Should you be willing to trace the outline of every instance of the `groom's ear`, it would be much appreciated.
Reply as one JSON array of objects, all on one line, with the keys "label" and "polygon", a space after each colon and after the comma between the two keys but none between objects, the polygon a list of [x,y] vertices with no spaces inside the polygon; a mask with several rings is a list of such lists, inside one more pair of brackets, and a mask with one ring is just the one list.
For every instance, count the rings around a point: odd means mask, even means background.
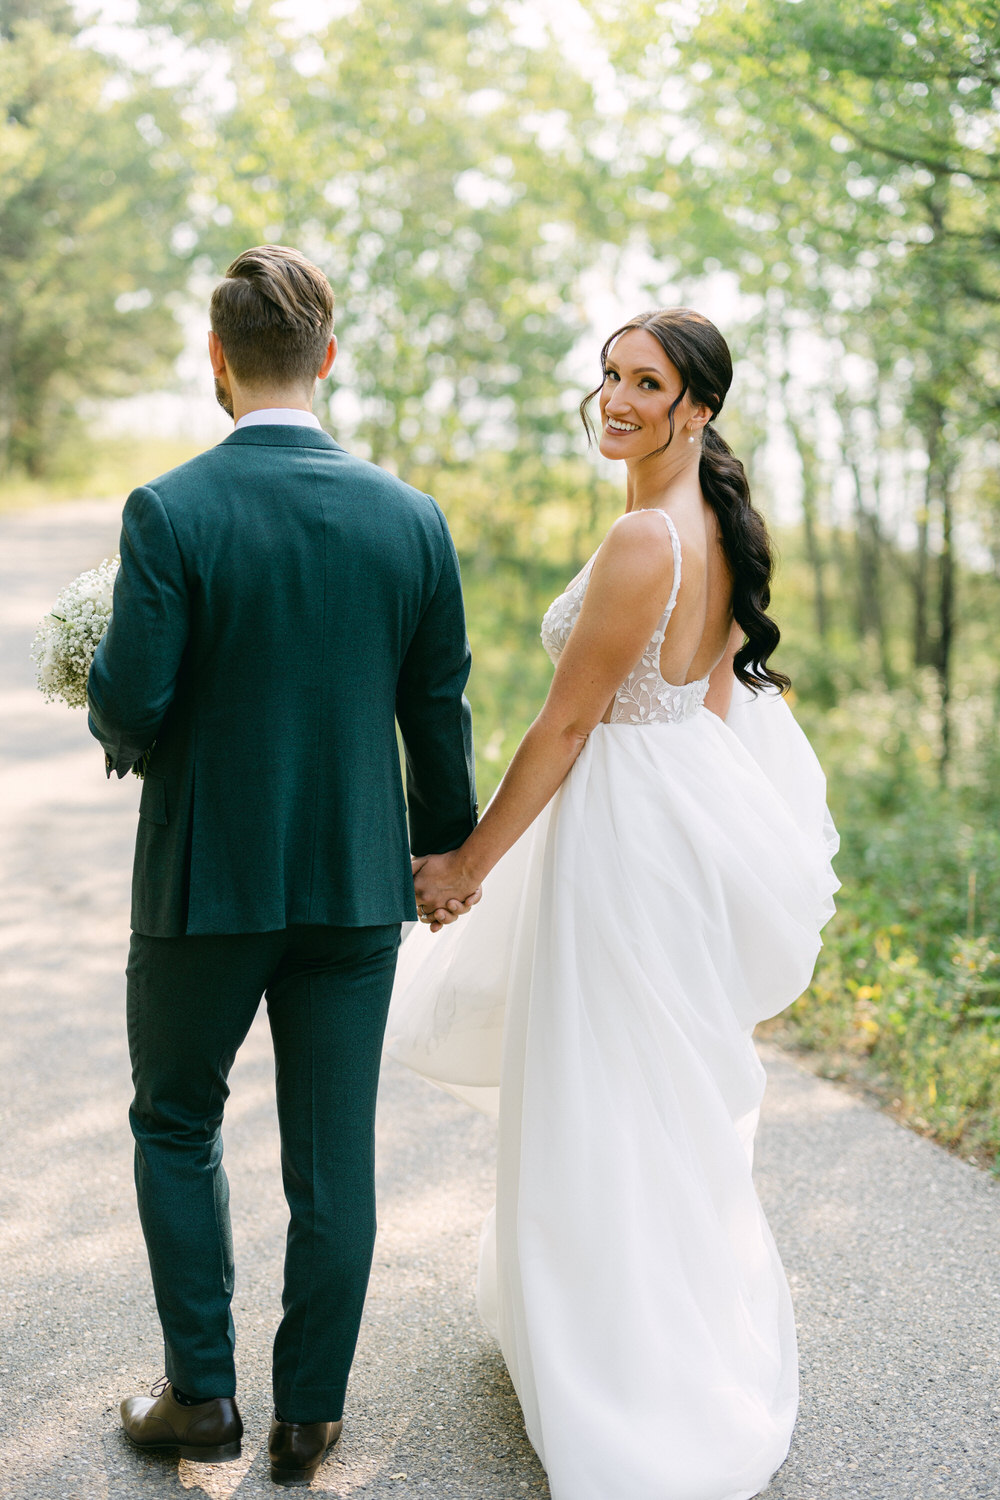
[{"label": "groom's ear", "polygon": [[327,346],[323,361],[318,371],[317,379],[323,379],[329,374],[335,360],[338,346],[337,341],[335,336],[331,336],[330,340]]},{"label": "groom's ear", "polygon": [[226,361],[221,340],[218,334],[209,330],[208,339],[209,354],[214,376],[220,378],[227,375]]}]

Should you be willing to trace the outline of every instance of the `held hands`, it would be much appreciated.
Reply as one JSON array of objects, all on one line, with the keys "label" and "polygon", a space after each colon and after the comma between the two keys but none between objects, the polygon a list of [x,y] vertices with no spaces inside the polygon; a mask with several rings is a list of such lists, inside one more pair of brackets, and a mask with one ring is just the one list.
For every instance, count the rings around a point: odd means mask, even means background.
[{"label": "held hands", "polygon": [[419,919],[430,925],[430,931],[436,932],[466,913],[480,900],[482,892],[481,885],[470,890],[470,879],[462,870],[461,850],[446,854],[425,856],[411,860]]}]

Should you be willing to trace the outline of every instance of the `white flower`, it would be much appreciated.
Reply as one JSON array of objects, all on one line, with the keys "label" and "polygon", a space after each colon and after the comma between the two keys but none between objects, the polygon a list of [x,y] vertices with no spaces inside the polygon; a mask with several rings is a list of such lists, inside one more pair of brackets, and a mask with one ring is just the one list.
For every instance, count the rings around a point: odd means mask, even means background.
[{"label": "white flower", "polygon": [[37,666],[36,678],[38,687],[48,701],[61,700],[71,707],[85,707],[87,678],[96,648],[107,628],[111,616],[113,589],[120,559],[103,560],[98,568],[83,573],[60,593],[51,612],[41,623],[33,641],[31,655]]}]

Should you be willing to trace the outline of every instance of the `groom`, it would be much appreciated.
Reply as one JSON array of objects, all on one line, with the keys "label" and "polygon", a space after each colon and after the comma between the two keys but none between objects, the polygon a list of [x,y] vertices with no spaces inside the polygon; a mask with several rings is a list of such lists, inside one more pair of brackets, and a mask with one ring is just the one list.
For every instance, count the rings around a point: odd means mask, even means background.
[{"label": "groom", "polygon": [[[186,1457],[215,1463],[239,1456],[243,1428],[234,1398],[233,1254],[220,1132],[231,1064],[265,995],[274,1048],[283,1183],[290,1214],[280,1323],[273,1347],[274,1416],[268,1445],[274,1481],[306,1485],[340,1432],[344,1395],[365,1297],[374,1240],[373,1124],[380,1051],[402,921],[416,917],[409,855],[450,850],[464,841],[476,820],[470,715],[463,693],[470,665],[457,560],[444,518],[434,501],[339,447],[311,414],[312,396],[334,362],[333,293],[323,273],[293,249],[263,245],[239,255],[212,296],[209,343],[218,399],[237,425],[226,441],[131,494],[125,507],[112,622],[90,670],[90,727],[120,777],[147,753],[135,857],[126,1009],[136,1097],[130,1112],[139,1211],[165,1343],[166,1383],[159,1395],[122,1402],[124,1431],[140,1447],[174,1446]],[[406,752],[407,802],[404,807],[395,725]]]}]

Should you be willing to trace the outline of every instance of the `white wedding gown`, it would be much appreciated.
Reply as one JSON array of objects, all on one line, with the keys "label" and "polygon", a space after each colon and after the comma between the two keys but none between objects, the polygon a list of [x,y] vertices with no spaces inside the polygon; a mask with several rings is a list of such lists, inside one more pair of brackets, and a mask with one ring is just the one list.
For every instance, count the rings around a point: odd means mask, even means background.
[{"label": "white wedding gown", "polygon": [[[750,1036],[755,1023],[787,1006],[807,987],[837,884],[829,862],[836,845],[819,765],[782,698],[740,688],[727,724],[702,706],[708,681],[671,686],[659,674],[659,650],[680,582],[682,553],[672,521],[675,579],[668,608],[642,660],[616,696],[612,722],[597,726],[554,800],[488,877],[480,905],[437,935],[415,926],[402,946],[387,1039],[388,1053],[486,1111],[499,1108],[497,1207],[483,1234],[479,1282],[480,1312],[497,1337],[555,1500],[746,1500],[761,1490],[787,1454],[797,1403],[797,1348],[787,1283],[751,1178],[752,1146],[765,1079]],[[554,660],[566,643],[587,586],[592,561],[545,615],[542,640]]]}]

